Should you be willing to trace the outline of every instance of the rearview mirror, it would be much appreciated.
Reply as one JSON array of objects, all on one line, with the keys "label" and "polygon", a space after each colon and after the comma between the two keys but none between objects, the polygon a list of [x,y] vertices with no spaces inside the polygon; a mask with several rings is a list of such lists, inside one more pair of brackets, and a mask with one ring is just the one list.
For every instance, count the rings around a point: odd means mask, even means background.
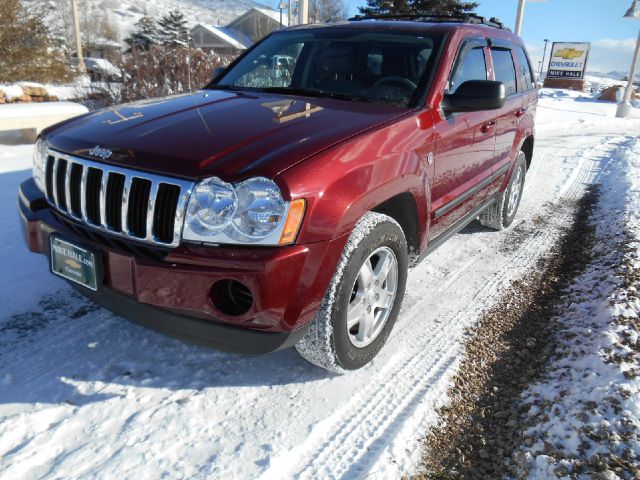
[{"label": "rearview mirror", "polygon": [[499,109],[503,106],[506,98],[506,89],[503,82],[486,80],[470,80],[461,84],[453,94],[445,94],[442,103],[442,107],[445,112],[467,112]]}]

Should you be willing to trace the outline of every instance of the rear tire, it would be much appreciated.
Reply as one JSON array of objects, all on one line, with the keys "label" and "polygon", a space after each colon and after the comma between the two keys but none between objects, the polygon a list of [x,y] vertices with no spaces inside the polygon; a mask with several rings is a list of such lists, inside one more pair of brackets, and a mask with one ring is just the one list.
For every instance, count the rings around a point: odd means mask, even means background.
[{"label": "rear tire", "polygon": [[400,225],[389,216],[368,211],[358,222],[348,240],[315,320],[311,324],[308,331],[296,346],[297,351],[308,361],[327,370],[340,373],[361,368],[375,357],[386,341],[394,325],[403,299],[407,277],[408,261],[407,243]]},{"label": "rear tire", "polygon": [[500,193],[496,202],[482,212],[479,217],[480,223],[484,226],[496,230],[502,230],[510,226],[515,218],[521,199],[524,188],[525,179],[527,166],[525,153],[520,152],[516,160],[509,183],[505,191]]}]

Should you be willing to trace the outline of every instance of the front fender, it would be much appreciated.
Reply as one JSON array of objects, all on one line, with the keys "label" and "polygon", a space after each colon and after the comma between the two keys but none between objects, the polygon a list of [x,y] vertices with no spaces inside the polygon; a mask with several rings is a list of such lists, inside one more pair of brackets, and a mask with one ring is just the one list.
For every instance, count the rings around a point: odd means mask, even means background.
[{"label": "front fender", "polygon": [[392,125],[359,137],[315,156],[280,175],[278,180],[287,185],[291,199],[304,198],[308,203],[302,227],[297,240],[298,244],[330,240],[350,232],[361,216],[387,200],[403,193],[410,193],[415,201],[420,229],[420,239],[426,238],[429,202],[428,189],[432,170],[426,160],[433,147],[433,137],[431,131],[420,127],[414,116],[410,117]]}]

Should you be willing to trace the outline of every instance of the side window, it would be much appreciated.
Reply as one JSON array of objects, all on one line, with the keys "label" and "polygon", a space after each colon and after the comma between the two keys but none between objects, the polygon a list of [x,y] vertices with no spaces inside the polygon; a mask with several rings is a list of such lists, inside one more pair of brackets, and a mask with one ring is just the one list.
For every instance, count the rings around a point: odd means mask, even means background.
[{"label": "side window", "polygon": [[478,46],[470,49],[463,53],[463,58],[458,58],[449,81],[448,90],[449,93],[454,93],[461,84],[469,80],[487,80],[487,71],[483,47]]},{"label": "side window", "polygon": [[494,67],[495,77],[496,81],[500,81],[505,84],[507,96],[517,93],[516,73],[511,51],[508,49],[491,48]]},{"label": "side window", "polygon": [[522,78],[522,82],[526,89],[529,90],[533,88],[534,84],[533,78],[531,70],[529,61],[525,51],[521,46],[517,46],[516,50],[521,68],[520,77]]}]

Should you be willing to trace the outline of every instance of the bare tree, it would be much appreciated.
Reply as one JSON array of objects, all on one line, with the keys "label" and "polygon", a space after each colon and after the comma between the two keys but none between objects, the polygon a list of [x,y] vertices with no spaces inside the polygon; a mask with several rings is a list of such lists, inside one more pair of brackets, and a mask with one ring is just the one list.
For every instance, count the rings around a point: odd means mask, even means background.
[{"label": "bare tree", "polygon": [[50,16],[55,19],[52,23],[52,30],[54,34],[62,38],[70,55],[72,52],[72,46],[75,40],[73,17],[71,6],[71,2],[68,0],[52,0],[52,7],[50,12]]},{"label": "bare tree", "polygon": [[347,8],[343,0],[309,0],[309,23],[317,23],[334,22],[346,19],[347,17]]}]

